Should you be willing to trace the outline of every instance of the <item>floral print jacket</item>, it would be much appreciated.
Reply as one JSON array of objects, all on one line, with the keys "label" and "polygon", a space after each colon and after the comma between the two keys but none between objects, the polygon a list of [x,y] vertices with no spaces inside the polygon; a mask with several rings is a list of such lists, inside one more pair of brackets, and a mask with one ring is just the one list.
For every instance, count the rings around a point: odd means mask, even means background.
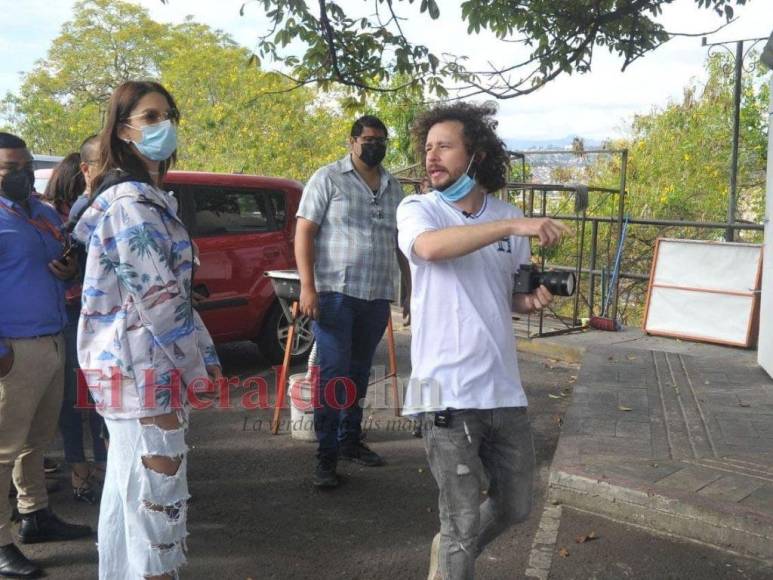
[{"label": "floral print jacket", "polygon": [[187,403],[186,390],[203,384],[207,377],[206,366],[219,365],[213,343],[191,301],[193,250],[190,236],[177,214],[177,202],[171,195],[149,184],[131,181],[117,184],[103,192],[84,213],[73,231],[73,236],[87,247],[81,314],[78,329],[78,358],[85,380],[101,414],[112,419],[136,418],[165,414]]}]

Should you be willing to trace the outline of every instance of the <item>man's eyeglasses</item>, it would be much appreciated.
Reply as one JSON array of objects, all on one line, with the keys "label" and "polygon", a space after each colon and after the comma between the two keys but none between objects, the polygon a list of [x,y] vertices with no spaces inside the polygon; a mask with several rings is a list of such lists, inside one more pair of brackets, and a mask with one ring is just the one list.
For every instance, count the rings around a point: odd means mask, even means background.
[{"label": "man's eyeglasses", "polygon": [[172,108],[166,111],[146,110],[141,113],[126,117],[126,120],[136,119],[138,118],[143,120],[148,125],[156,124],[164,121],[169,120],[175,123],[179,122],[180,117],[179,110]]},{"label": "man's eyeglasses", "polygon": [[360,140],[364,143],[372,144],[387,145],[389,139],[382,137],[373,137],[367,136],[369,137],[360,137]]}]

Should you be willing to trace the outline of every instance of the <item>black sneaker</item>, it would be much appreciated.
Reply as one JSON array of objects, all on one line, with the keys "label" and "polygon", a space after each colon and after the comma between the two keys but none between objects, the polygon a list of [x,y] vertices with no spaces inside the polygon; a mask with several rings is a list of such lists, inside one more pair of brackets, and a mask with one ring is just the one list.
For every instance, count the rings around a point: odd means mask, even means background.
[{"label": "black sneaker", "polygon": [[340,484],[336,471],[337,462],[335,458],[319,457],[317,463],[313,478],[313,486],[320,488],[334,488]]},{"label": "black sneaker", "polygon": [[362,442],[342,446],[339,451],[339,455],[340,459],[350,461],[365,466],[372,467],[381,466],[386,463],[381,456],[371,450]]}]

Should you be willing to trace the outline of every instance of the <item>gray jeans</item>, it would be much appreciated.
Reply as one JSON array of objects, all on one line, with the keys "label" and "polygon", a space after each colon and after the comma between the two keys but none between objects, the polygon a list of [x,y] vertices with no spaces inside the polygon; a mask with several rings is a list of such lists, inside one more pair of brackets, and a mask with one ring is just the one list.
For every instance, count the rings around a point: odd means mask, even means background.
[{"label": "gray jeans", "polygon": [[[424,440],[430,466],[439,488],[439,512],[441,528],[440,555],[440,570],[443,580],[469,580],[474,578],[475,560],[485,546],[511,525],[526,520],[531,509],[535,460],[531,431],[526,407],[485,410],[455,410],[449,427],[434,426],[434,413],[425,413],[424,428]],[[480,499],[483,490],[487,490],[487,499],[481,504]]]}]

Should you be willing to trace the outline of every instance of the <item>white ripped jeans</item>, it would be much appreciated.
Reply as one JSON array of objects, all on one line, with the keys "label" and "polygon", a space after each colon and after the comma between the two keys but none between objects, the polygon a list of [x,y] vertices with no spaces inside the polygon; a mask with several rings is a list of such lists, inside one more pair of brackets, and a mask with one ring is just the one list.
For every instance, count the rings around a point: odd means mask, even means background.
[{"label": "white ripped jeans", "polygon": [[[185,433],[187,425],[187,414],[179,412],[178,417],[181,427],[171,430],[165,430],[155,424],[143,424],[139,419],[105,420],[110,436],[105,482],[101,501],[98,530],[99,580],[133,580],[156,576],[177,578],[178,570],[186,561],[187,511],[188,490]],[[181,460],[175,475],[167,475],[148,467],[142,458],[163,457]]]}]

